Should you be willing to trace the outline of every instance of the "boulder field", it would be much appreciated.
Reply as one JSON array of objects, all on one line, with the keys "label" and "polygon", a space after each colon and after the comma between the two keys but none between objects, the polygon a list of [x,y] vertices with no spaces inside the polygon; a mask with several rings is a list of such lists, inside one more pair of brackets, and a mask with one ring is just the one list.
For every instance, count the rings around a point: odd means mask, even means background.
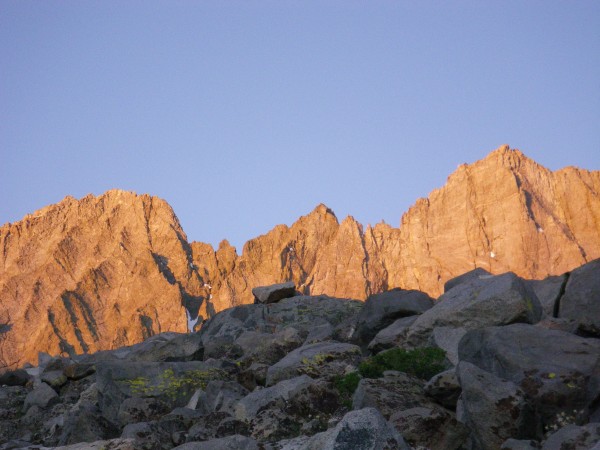
[{"label": "boulder field", "polygon": [[302,295],[289,283],[254,288],[255,303],[237,306],[213,315],[196,333],[161,333],[133,346],[64,358],[40,353],[37,367],[27,366],[0,375],[0,450],[33,448],[151,450],[176,449],[352,450],[411,449],[419,450],[600,449],[600,260],[594,260],[565,275],[530,282],[511,273],[496,275],[477,270],[448,281],[445,291],[436,301],[421,291],[396,289],[368,297],[367,301]]}]

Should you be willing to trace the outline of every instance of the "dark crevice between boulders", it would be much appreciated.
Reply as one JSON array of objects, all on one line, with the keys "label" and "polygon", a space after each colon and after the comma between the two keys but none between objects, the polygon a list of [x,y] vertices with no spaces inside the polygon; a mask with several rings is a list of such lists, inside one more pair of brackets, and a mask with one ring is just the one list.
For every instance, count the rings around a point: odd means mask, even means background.
[{"label": "dark crevice between boulders", "polygon": [[553,317],[558,319],[559,315],[560,307],[560,303],[566,291],[566,287],[569,280],[570,275],[570,271],[565,273],[565,278],[562,284],[561,285],[559,293],[557,297],[554,302]]}]

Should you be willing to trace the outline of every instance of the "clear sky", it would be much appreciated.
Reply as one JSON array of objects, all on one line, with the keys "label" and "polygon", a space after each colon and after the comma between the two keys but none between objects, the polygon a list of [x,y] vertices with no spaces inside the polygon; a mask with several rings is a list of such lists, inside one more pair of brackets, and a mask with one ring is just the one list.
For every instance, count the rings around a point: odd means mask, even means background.
[{"label": "clear sky", "polygon": [[568,165],[600,170],[600,1],[375,1],[53,1],[1,0],[0,5],[0,224],[20,220],[24,215],[71,194],[76,198],[117,188],[160,196],[172,205],[190,239],[216,244],[225,237],[237,246],[281,223],[290,224],[323,201],[342,219],[349,213],[365,225],[383,220],[397,227],[401,216],[416,199],[443,185],[459,163],[476,161],[501,144],[510,144],[552,171]]}]

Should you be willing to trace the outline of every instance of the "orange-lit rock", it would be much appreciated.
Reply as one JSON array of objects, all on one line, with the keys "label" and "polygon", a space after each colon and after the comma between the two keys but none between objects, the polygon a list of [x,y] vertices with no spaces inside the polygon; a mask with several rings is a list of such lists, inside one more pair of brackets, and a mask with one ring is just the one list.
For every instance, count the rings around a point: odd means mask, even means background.
[{"label": "orange-lit rock", "polygon": [[[183,304],[198,305],[205,294],[202,279],[192,267],[191,249],[174,213],[168,204],[158,198],[115,190],[98,197],[88,196],[78,201],[70,197],[27,216],[20,222],[3,226],[0,230],[0,319],[4,331],[0,336],[0,366],[21,365],[26,362],[36,363],[38,350],[53,354],[91,352],[136,343],[153,334],[166,331],[186,331],[187,323]],[[204,302],[201,313],[206,317]]]}]

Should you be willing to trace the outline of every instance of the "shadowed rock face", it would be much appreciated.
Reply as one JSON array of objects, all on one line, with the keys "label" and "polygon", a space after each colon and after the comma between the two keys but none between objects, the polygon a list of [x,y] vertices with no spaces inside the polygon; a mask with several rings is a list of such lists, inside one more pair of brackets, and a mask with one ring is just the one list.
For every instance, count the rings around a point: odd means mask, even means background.
[{"label": "shadowed rock face", "polygon": [[0,230],[0,321],[4,326],[0,341],[0,364],[17,366],[27,362],[37,362],[38,350],[52,354],[93,352],[133,344],[159,332],[170,331],[186,331],[185,303],[197,309],[201,303],[201,312],[206,318],[205,291],[202,279],[192,267],[191,249],[174,213],[167,203],[157,198],[120,191],[110,191],[100,197],[88,196],[78,201],[69,196],[59,203],[40,210],[17,223],[4,225]]},{"label": "shadowed rock face", "polygon": [[199,266],[201,275],[210,282],[217,311],[236,304],[253,302],[251,287],[292,280],[302,293],[362,299],[372,294],[397,287],[422,290],[435,298],[441,294],[446,281],[478,267],[495,274],[511,271],[526,279],[537,279],[566,272],[600,256],[600,172],[591,172],[570,167],[553,172],[539,165],[519,151],[503,146],[471,165],[463,164],[449,177],[445,186],[432,192],[427,199],[420,199],[402,217],[400,229],[382,223],[365,229],[350,216],[340,223],[331,210],[322,205],[290,226],[279,225],[265,235],[247,242],[240,256],[225,240],[215,252],[208,244],[192,243],[195,264]]},{"label": "shadowed rock face", "polygon": [[187,330],[185,304],[192,312],[190,320],[193,324],[197,310],[202,319],[231,306],[253,303],[252,287],[292,281],[301,293],[360,299],[394,288],[417,289],[435,297],[442,293],[445,282],[478,266],[493,274],[510,271],[529,280],[563,273],[600,256],[600,173],[570,168],[552,172],[505,145],[474,164],[460,166],[443,187],[417,202],[402,218],[400,229],[382,223],[365,229],[350,216],[340,223],[332,211],[322,204],[290,226],[278,225],[268,233],[246,243],[241,255],[224,240],[216,251],[208,244],[188,241],[173,211],[162,199],[114,190],[98,197],[88,196],[78,201],[70,197],[0,229],[0,366],[17,366],[36,361],[38,350],[52,354],[92,352],[137,343],[158,332]]}]

